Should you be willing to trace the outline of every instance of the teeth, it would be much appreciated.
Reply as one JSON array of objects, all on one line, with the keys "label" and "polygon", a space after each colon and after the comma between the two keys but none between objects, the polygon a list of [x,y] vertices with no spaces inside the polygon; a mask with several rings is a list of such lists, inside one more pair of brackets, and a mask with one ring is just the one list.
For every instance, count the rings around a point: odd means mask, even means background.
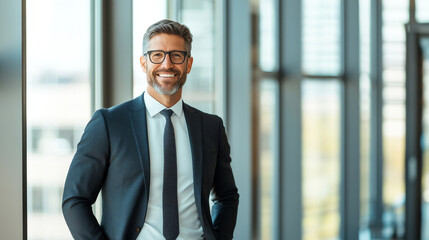
[{"label": "teeth", "polygon": [[160,77],[173,77],[176,75],[174,74],[159,74]]}]

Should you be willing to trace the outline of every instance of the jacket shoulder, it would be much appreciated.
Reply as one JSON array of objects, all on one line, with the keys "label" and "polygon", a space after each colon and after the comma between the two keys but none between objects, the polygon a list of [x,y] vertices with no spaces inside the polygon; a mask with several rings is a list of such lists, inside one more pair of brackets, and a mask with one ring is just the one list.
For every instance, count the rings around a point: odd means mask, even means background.
[{"label": "jacket shoulder", "polygon": [[219,122],[223,124],[223,122],[221,118],[217,115],[204,112],[189,105],[185,103],[184,104],[184,108],[191,113],[198,115],[202,117],[203,121],[215,122],[219,123]]}]

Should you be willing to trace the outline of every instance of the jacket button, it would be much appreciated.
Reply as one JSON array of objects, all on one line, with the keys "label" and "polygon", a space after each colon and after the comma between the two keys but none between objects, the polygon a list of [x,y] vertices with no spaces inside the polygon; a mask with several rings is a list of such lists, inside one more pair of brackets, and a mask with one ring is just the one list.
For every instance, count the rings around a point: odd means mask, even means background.
[{"label": "jacket button", "polygon": [[137,231],[135,232],[140,232],[141,229],[138,227],[137,226],[135,230]]}]

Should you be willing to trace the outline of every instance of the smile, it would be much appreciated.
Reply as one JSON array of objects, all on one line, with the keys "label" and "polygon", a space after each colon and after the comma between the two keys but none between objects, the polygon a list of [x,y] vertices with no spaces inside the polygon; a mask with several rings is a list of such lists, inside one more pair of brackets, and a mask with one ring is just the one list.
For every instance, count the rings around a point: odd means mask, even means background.
[{"label": "smile", "polygon": [[169,78],[175,77],[177,75],[175,74],[156,74],[160,77]]}]

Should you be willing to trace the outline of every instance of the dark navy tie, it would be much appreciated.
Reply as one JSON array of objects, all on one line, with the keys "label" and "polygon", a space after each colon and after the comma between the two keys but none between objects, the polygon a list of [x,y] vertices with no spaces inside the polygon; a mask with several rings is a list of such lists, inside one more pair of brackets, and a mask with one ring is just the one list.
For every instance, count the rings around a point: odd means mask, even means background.
[{"label": "dark navy tie", "polygon": [[178,211],[177,188],[177,169],[176,150],[174,129],[171,120],[171,116],[173,113],[173,111],[169,109],[165,109],[160,112],[165,118],[166,122],[164,132],[164,165],[163,188],[163,234],[166,240],[175,240],[179,234],[179,218]]}]

